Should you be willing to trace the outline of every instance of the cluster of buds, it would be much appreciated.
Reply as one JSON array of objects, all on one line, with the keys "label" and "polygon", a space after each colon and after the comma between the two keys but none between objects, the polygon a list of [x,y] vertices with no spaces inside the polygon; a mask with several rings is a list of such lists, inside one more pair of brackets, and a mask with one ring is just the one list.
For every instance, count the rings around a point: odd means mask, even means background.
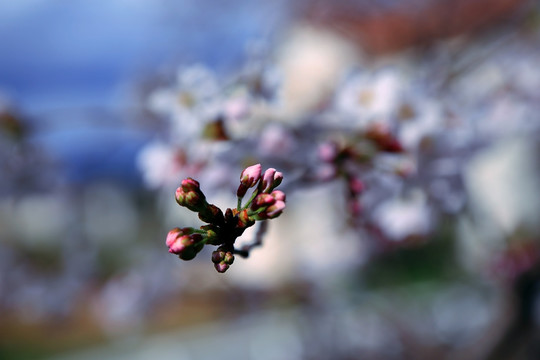
[{"label": "cluster of buds", "polygon": [[[194,212],[198,213],[199,219],[206,223],[198,229],[189,227],[172,229],[167,236],[166,243],[170,253],[177,254],[181,260],[192,260],[207,244],[220,246],[212,254],[212,261],[216,270],[221,273],[225,272],[233,262],[235,254],[248,255],[245,249],[237,250],[234,246],[236,240],[248,227],[253,226],[256,222],[278,217],[284,211],[286,196],[282,191],[274,189],[282,182],[283,174],[270,167],[263,174],[261,164],[256,164],[243,170],[240,177],[240,184],[237,190],[237,207],[233,209],[229,208],[224,212],[216,206],[207,202],[206,197],[200,188],[200,183],[191,178],[184,179],[176,191],[175,197],[178,204]],[[243,200],[249,189],[253,189],[251,195],[243,205]]]}]

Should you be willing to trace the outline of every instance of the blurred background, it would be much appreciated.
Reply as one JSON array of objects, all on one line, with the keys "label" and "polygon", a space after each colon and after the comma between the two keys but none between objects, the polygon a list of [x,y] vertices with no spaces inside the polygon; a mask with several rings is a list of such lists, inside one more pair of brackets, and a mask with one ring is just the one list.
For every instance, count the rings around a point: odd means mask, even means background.
[{"label": "blurred background", "polygon": [[[0,359],[314,359],[539,359],[540,349],[540,7],[536,0],[283,1],[110,0],[106,2],[23,0],[0,3]],[[261,244],[245,259],[239,257],[224,275],[215,271],[207,248],[192,261],[183,261],[168,252],[164,240],[171,227],[201,226],[199,219],[174,201],[174,192],[184,177],[197,178],[209,201],[223,208],[236,206],[235,193],[241,169],[256,163],[283,171],[287,208],[279,218],[269,222]],[[251,228],[238,240],[247,244],[263,232]]]}]

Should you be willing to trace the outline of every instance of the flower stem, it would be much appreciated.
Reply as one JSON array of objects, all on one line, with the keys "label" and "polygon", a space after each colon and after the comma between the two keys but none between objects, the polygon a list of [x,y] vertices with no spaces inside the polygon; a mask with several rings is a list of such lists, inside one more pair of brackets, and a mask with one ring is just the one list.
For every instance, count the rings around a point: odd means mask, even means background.
[{"label": "flower stem", "polygon": [[251,203],[258,194],[258,188],[256,188],[253,192],[249,200],[248,201],[241,209],[242,210],[246,209]]}]

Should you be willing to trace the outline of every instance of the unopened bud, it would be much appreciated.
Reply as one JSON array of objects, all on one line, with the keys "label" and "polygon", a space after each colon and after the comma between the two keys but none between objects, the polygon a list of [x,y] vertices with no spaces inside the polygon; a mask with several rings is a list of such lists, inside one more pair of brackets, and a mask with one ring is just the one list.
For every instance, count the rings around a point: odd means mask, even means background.
[{"label": "unopened bud", "polygon": [[245,209],[238,213],[238,226],[241,228],[246,228],[252,226],[255,222],[255,220],[251,219],[248,214],[248,211]]},{"label": "unopened bud", "polygon": [[205,196],[200,189],[199,184],[197,181],[191,178],[187,178],[182,181],[181,186],[177,188],[175,195],[176,200],[179,205],[186,207],[191,210],[197,212],[201,211],[207,204]]},{"label": "unopened bud", "polygon": [[245,184],[240,184],[237,190],[237,197],[239,198],[243,198],[247,192],[247,190],[250,188],[244,185]]},{"label": "unopened bud", "polygon": [[182,231],[181,229],[177,227],[169,231],[168,235],[167,233],[166,244],[169,248],[170,247],[182,233]]},{"label": "unopened bud", "polygon": [[225,251],[220,248],[219,249],[214,251],[212,254],[211,258],[213,263],[217,263],[222,262],[225,256]]},{"label": "unopened bud", "polygon": [[[196,254],[201,251],[204,246],[203,238],[201,234],[196,233],[188,234],[184,234],[180,231],[179,233],[176,228],[169,233],[170,237],[167,237],[167,241],[169,248],[169,252],[179,255],[180,258],[184,260],[190,260],[195,257]],[[178,235],[175,238],[174,235]]]},{"label": "unopened bud", "polygon": [[224,262],[229,265],[233,264],[234,260],[234,255],[230,252],[226,252],[223,261]]},{"label": "unopened bud", "polygon": [[[195,229],[188,227],[182,228],[178,228],[178,227],[169,231],[167,235],[166,241],[166,245],[171,249],[171,246],[174,250],[175,249],[179,246],[180,246],[181,242],[180,238],[184,236],[188,236],[193,234],[195,230]],[[168,250],[171,252],[176,252],[174,251]]]},{"label": "unopened bud", "polygon": [[192,178],[187,178],[183,180],[182,179],[181,185],[182,189],[186,192],[191,191],[200,191],[200,183]]},{"label": "unopened bud", "polygon": [[255,186],[261,177],[261,164],[258,164],[250,166],[243,170],[240,176],[240,180],[241,184],[248,188]]},{"label": "unopened bud", "polygon": [[224,219],[225,223],[232,223],[235,221],[234,217],[236,214],[236,210],[234,213],[232,209],[228,208],[227,208],[224,215]]},{"label": "unopened bud", "polygon": [[274,218],[278,217],[282,212],[285,209],[286,205],[284,201],[276,201],[274,205],[269,206],[266,212],[267,217],[271,219]]},{"label": "unopened bud", "polygon": [[286,194],[279,190],[274,190],[270,195],[277,201],[283,201],[283,203],[286,199]]},{"label": "unopened bud", "polygon": [[272,189],[273,189],[280,185],[283,179],[283,174],[280,172],[276,172],[274,176],[273,184],[272,185]]},{"label": "unopened bud", "polygon": [[214,264],[215,269],[220,273],[223,273],[227,271],[230,266],[228,264],[224,263],[216,263],[218,264]]},{"label": "unopened bud", "polygon": [[271,195],[262,193],[264,194],[258,194],[253,201],[251,205],[251,210],[255,211],[261,208],[267,207],[275,203],[276,199]]},{"label": "unopened bud", "polygon": [[234,256],[232,252],[224,249],[225,248],[221,247],[212,253],[212,261],[216,270],[221,273],[225,272],[234,261]]},{"label": "unopened bud", "polygon": [[283,175],[281,172],[277,172],[274,168],[270,168],[265,171],[262,180],[260,184],[260,188],[261,192],[268,193],[270,192],[281,183],[283,179]]},{"label": "unopened bud", "polygon": [[193,241],[190,239],[189,235],[182,235],[177,237],[170,243],[169,247],[169,251],[170,253],[179,254],[185,250],[187,248],[193,245]]}]

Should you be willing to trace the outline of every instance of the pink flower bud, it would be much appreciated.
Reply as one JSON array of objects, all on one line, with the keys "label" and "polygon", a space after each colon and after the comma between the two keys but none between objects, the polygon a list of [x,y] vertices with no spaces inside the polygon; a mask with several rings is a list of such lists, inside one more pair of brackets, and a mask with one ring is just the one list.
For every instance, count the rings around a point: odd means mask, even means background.
[{"label": "pink flower bud", "polygon": [[223,262],[224,262],[229,265],[233,264],[234,260],[234,256],[232,252],[227,252],[224,257]]},{"label": "pink flower bud", "polygon": [[283,201],[283,203],[286,199],[286,194],[279,190],[275,190],[270,194],[274,199],[278,201]]},{"label": "pink flower bud", "polygon": [[268,194],[258,194],[253,201],[251,207],[252,210],[255,211],[261,208],[270,206],[276,202],[276,200],[272,195]]},{"label": "pink flower bud", "polygon": [[169,251],[170,253],[179,254],[192,245],[193,245],[193,240],[188,236],[190,235],[183,235],[176,237],[171,243],[169,246]]},{"label": "pink flower bud", "polygon": [[246,228],[252,226],[255,222],[255,220],[251,219],[248,214],[248,211],[245,209],[238,213],[238,227],[241,228]]},{"label": "pink flower bud", "polygon": [[167,236],[166,241],[166,245],[169,247],[175,242],[178,237],[182,235],[182,229],[178,228],[173,228],[175,229],[170,230]]},{"label": "pink flower bud", "polygon": [[191,191],[200,191],[200,186],[199,182],[191,178],[187,178],[183,180],[182,181],[181,185],[182,189],[186,192]]},{"label": "pink flower bud", "polygon": [[[175,228],[170,231],[167,236],[166,243],[169,248],[169,252],[179,255],[183,259],[192,258],[201,250],[204,245],[203,239],[202,235],[197,233],[193,233],[194,229],[190,228]],[[190,255],[194,252],[193,256]],[[183,258],[183,254],[186,253]]]},{"label": "pink flower bud", "polygon": [[261,191],[265,193],[269,193],[271,191],[281,183],[283,179],[283,175],[281,172],[277,172],[274,168],[270,168],[265,171],[265,172],[262,179],[260,187]]},{"label": "pink flower bud", "polygon": [[250,188],[256,185],[256,184],[259,180],[261,176],[261,164],[257,164],[248,167],[242,171],[240,178],[240,180],[241,184],[248,188]]},{"label": "pink flower bud", "polygon": [[270,189],[274,181],[274,176],[276,172],[276,169],[272,168],[270,168],[265,171],[261,183],[262,192],[266,192],[272,190]]},{"label": "pink flower bud", "polygon": [[214,251],[212,254],[211,258],[213,263],[217,263],[222,262],[225,256],[225,251],[223,250],[217,249],[219,250]]},{"label": "pink flower bud", "polygon": [[176,200],[179,205],[186,207],[191,210],[197,212],[201,211],[207,205],[205,196],[200,189],[199,183],[195,180],[191,178],[186,179],[182,180],[181,186],[176,190],[175,195]]},{"label": "pink flower bud", "polygon": [[225,272],[234,261],[234,254],[230,251],[225,250],[223,247],[219,247],[217,250],[212,253],[212,261],[216,270],[221,273]]},{"label": "pink flower bud", "polygon": [[276,217],[280,215],[284,209],[285,209],[286,205],[284,201],[276,201],[271,207],[270,205],[266,211],[266,213],[267,217],[271,219]]},{"label": "pink flower bud", "polygon": [[220,263],[214,264],[215,269],[220,273],[222,273],[226,272],[227,269],[228,271],[229,265],[227,264],[222,262]]},{"label": "pink flower bud", "polygon": [[283,179],[283,174],[280,172],[276,172],[274,176],[273,184],[272,185],[272,189],[280,185]]}]

